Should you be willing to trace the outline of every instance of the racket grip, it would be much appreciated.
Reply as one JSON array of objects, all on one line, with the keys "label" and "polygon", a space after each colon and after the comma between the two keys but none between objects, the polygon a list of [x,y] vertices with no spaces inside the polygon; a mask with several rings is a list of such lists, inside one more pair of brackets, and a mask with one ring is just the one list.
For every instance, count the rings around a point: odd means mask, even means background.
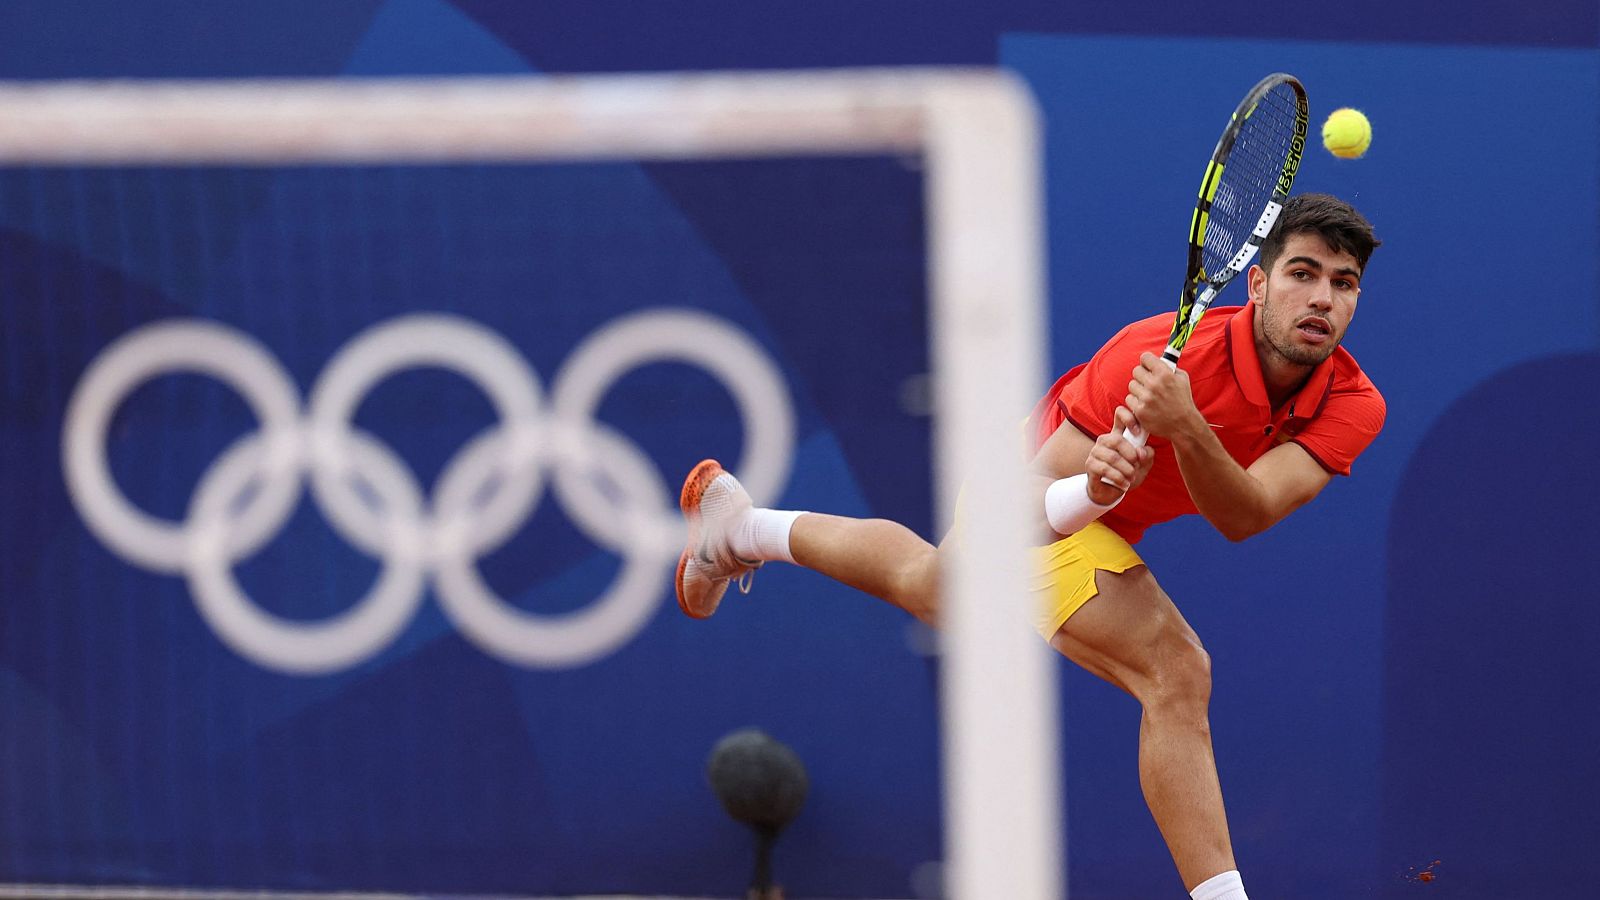
[{"label": "racket grip", "polygon": [[[1122,439],[1130,444],[1135,450],[1142,449],[1148,441],[1148,432],[1142,431],[1136,434],[1130,429],[1124,429],[1121,434]],[[1172,371],[1176,372],[1181,351],[1170,346],[1162,354],[1161,359]],[[1102,483],[1115,486],[1109,479],[1101,478]]]},{"label": "racket grip", "polygon": [[[1148,432],[1141,431],[1136,434],[1130,429],[1124,429],[1121,434],[1122,439],[1128,443],[1136,449],[1140,449],[1144,447],[1148,439]],[[1101,478],[1102,483],[1115,487],[1116,485],[1108,479]]]}]

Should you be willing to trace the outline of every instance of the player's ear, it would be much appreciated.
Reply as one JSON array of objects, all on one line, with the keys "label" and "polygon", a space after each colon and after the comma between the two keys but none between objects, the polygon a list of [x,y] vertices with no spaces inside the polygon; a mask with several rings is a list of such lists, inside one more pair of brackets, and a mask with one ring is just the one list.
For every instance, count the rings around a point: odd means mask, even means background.
[{"label": "player's ear", "polygon": [[1248,296],[1251,301],[1260,302],[1265,292],[1265,287],[1267,280],[1267,272],[1259,265],[1252,265],[1247,272],[1247,282]]}]

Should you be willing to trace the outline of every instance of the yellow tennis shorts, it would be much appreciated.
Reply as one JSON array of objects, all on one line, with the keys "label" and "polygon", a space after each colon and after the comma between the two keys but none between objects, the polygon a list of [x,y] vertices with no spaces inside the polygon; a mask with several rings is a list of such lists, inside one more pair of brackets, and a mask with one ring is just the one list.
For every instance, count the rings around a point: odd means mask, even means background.
[{"label": "yellow tennis shorts", "polygon": [[1032,549],[1032,573],[1029,584],[1035,603],[1035,628],[1047,642],[1074,613],[1097,594],[1095,571],[1104,570],[1120,573],[1144,563],[1132,546],[1105,525],[1094,521],[1079,532],[1048,545]]}]

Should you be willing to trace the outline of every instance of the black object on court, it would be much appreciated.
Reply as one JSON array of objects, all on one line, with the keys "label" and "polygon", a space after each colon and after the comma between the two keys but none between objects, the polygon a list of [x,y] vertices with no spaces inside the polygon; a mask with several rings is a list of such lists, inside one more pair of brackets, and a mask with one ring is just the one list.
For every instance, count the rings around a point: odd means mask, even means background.
[{"label": "black object on court", "polygon": [[775,900],[783,895],[771,882],[771,851],[783,828],[799,813],[808,792],[809,784],[804,765],[792,749],[758,729],[750,728],[733,732],[721,739],[712,750],[707,766],[710,783],[722,806],[732,818],[749,826],[757,835],[757,860],[748,896],[754,900]]}]

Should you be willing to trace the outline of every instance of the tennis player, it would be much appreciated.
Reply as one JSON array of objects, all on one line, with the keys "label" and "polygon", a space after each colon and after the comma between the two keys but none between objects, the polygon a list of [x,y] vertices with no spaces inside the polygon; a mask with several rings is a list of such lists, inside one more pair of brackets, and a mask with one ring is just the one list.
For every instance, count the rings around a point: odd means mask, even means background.
[{"label": "tennis player", "polygon": [[[1247,276],[1248,305],[1210,310],[1191,338],[1177,372],[1157,356],[1172,328],[1171,314],[1135,322],[1058,380],[1029,416],[1027,444],[1037,497],[1037,628],[1054,648],[1087,670],[1130,693],[1143,705],[1138,764],[1145,798],[1193,900],[1246,900],[1230,840],[1209,730],[1210,660],[1199,638],[1134,549],[1149,526],[1198,512],[1231,541],[1262,532],[1317,495],[1336,474],[1344,476],[1383,426],[1385,401],[1341,342],[1356,310],[1363,270],[1378,242],[1368,221],[1350,205],[1328,195],[1304,194],[1290,199]],[[677,572],[677,596],[684,613],[699,618],[713,614],[732,580],[748,591],[753,571],[767,560],[797,563],[894,604],[928,623],[938,619],[939,550],[899,523],[755,508],[734,477],[709,459],[692,470],[682,491],[690,538]],[[1138,450],[1120,436],[1124,428],[1143,429],[1149,444]],[[945,545],[959,539],[959,519]]]}]

